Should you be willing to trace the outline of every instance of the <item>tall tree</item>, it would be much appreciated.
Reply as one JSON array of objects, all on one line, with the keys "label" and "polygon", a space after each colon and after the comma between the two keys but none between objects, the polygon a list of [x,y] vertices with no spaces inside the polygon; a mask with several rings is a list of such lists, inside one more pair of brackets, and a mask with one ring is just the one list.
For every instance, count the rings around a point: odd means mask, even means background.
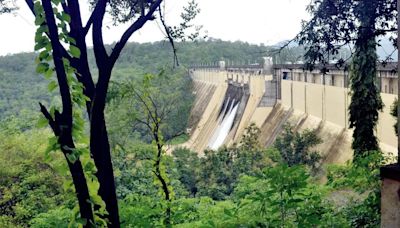
[{"label": "tall tree", "polygon": [[[49,90],[53,90],[58,87],[62,103],[61,107],[53,107],[49,109],[40,103],[41,112],[52,129],[55,135],[53,148],[61,150],[66,157],[78,200],[80,216],[85,227],[93,226],[98,220],[103,220],[110,227],[116,227],[120,226],[110,148],[104,114],[107,92],[113,68],[129,38],[145,24],[150,21],[157,19],[157,11],[159,20],[162,16],[161,12],[163,0],[135,0],[131,1],[117,0],[101,0],[91,1],[93,10],[87,22],[83,24],[79,0],[25,0],[35,17],[35,23],[38,27],[35,38],[36,43],[35,50],[39,53],[37,71],[51,80],[53,72],[57,77],[49,83]],[[112,15],[116,23],[130,23],[128,27],[119,40],[110,50],[106,48],[103,38],[103,23],[106,11]],[[93,41],[93,48],[97,69],[96,78],[89,65],[86,38],[89,34],[90,28]],[[80,111],[81,107],[86,111],[89,123],[90,133],[88,143],[90,144],[89,149],[85,148],[85,133],[83,125],[86,119]],[[190,5],[195,8],[185,8],[184,16],[192,13],[197,14],[198,11],[190,12],[198,6],[192,1]],[[184,21],[194,18],[182,16]],[[172,29],[164,24],[167,31]]]},{"label": "tall tree", "polygon": [[376,50],[375,32],[376,28],[375,24],[378,16],[377,5],[377,1],[371,1],[363,0],[355,9],[355,14],[360,22],[360,27],[357,33],[357,38],[355,42],[355,52],[352,61],[350,71],[350,80],[352,99],[349,107],[350,119],[350,127],[354,129],[352,146],[355,151],[356,157],[367,151],[377,150],[379,147],[377,139],[374,135],[374,129],[378,120],[379,115],[378,111],[382,110],[383,106],[378,87],[376,82],[377,68],[376,64],[378,60]]},{"label": "tall tree", "polygon": [[164,224],[167,227],[171,227],[171,205],[174,195],[166,170],[165,164],[165,158],[166,152],[165,147],[165,143],[186,133],[180,124],[175,122],[176,128],[169,126],[174,124],[172,120],[183,122],[189,117],[182,113],[182,112],[189,113],[191,97],[188,93],[190,89],[186,76],[181,70],[177,72],[166,69],[167,70],[161,70],[159,74],[155,75],[149,73],[144,75],[143,80],[137,81],[133,81],[117,84],[113,84],[112,90],[117,90],[119,94],[114,97],[110,96],[119,107],[127,106],[131,117],[125,117],[126,125],[133,125],[136,131],[140,125],[145,128],[145,132],[140,132],[145,136],[149,135],[156,152],[156,156],[154,157],[153,172],[156,182],[164,196],[165,211]]},{"label": "tall tree", "polygon": [[[365,0],[356,1],[348,0],[313,0],[308,7],[308,11],[313,15],[312,19],[308,22],[303,24],[303,29],[296,38],[301,44],[306,46],[305,58],[310,69],[316,63],[328,64],[331,55],[336,55],[343,46],[348,45],[355,48],[352,54],[350,79],[352,99],[349,107],[350,127],[354,129],[352,146],[355,152],[355,158],[362,156],[365,152],[378,149],[378,143],[374,134],[374,130],[378,117],[379,112],[382,108],[382,103],[377,85],[376,76],[377,59],[376,50],[378,38],[385,35],[389,35],[393,41],[396,29],[396,0],[379,0],[375,1]],[[347,60],[339,59],[339,64],[344,64]]]}]

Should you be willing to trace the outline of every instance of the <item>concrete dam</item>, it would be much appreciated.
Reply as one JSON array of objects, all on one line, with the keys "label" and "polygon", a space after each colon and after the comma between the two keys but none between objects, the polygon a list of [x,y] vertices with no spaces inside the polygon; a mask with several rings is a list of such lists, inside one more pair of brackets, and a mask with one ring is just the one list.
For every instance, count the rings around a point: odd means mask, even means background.
[{"label": "concrete dam", "polygon": [[[319,72],[296,71],[285,66],[275,66],[268,69],[261,66],[250,65],[237,67],[198,67],[188,70],[193,82],[193,92],[196,98],[191,113],[189,123],[190,139],[182,145],[202,155],[205,149],[217,149],[223,145],[231,145],[235,142],[239,142],[247,126],[254,122],[261,130],[259,138],[261,145],[267,147],[271,146],[283,130],[283,126],[289,123],[299,132],[308,129],[314,129],[323,142],[313,149],[320,151],[325,163],[342,163],[352,158],[353,154],[351,147],[352,137],[352,130],[348,128],[348,113],[347,108],[350,101],[349,89],[345,85],[346,75],[332,70],[322,80]],[[397,96],[393,94],[381,93],[382,99],[385,105],[379,117],[379,121],[376,131],[382,151],[396,154],[397,140],[393,128],[395,120],[390,114],[390,107]]]}]

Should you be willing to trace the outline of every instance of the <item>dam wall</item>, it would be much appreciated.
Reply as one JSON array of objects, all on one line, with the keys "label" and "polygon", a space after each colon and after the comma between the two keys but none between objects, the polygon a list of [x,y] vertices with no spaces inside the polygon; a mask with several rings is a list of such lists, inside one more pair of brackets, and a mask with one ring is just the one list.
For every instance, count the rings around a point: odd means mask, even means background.
[{"label": "dam wall", "polygon": [[[287,108],[291,108],[302,113],[306,114],[331,124],[344,130],[348,131],[349,123],[348,107],[350,103],[351,96],[348,88],[325,85],[286,80],[281,80],[282,98],[281,103]],[[376,128],[376,132],[382,151],[387,152],[396,153],[397,149],[397,138],[394,132],[393,127],[395,120],[390,114],[390,108],[397,96],[393,94],[381,93],[382,100],[384,104],[384,108],[382,112],[379,113],[379,120]]]},{"label": "dam wall", "polygon": [[[246,128],[251,122],[255,122],[260,128],[273,108],[271,107],[260,107],[260,103],[265,95],[265,82],[272,79],[272,75],[261,74],[254,72],[239,72],[227,71],[216,69],[193,69],[190,73],[193,82],[194,92],[196,95],[195,103],[190,116],[196,116],[196,118],[191,117],[190,126],[190,139],[181,146],[187,147],[201,154],[207,149],[213,148],[210,144],[215,141],[218,134],[223,131],[227,131],[220,128],[229,128],[228,133],[223,141],[225,145],[230,145],[235,142],[239,141]],[[230,107],[232,110],[235,105],[239,105],[235,111],[232,123],[226,123]],[[235,100],[235,104],[231,106],[232,100]],[[221,125],[225,122],[224,126]]]},{"label": "dam wall", "polygon": [[[228,146],[239,142],[247,126],[254,122],[261,130],[259,139],[261,144],[267,147],[272,146],[275,140],[281,133],[285,124],[290,124],[299,132],[309,129],[314,129],[323,142],[313,149],[320,152],[325,163],[342,163],[352,158],[353,154],[351,147],[352,137],[352,130],[348,129],[349,119],[347,108],[350,102],[349,89],[344,87],[325,85],[301,81],[285,80],[265,73],[256,69],[248,70],[211,68],[213,69],[190,69],[190,75],[193,81],[196,98],[191,116],[196,116],[191,123],[190,139],[183,145],[201,154],[206,149],[210,149],[211,143],[221,131],[228,132],[222,143]],[[379,115],[379,120],[376,130],[381,149],[385,152],[396,154],[397,140],[393,128],[395,121],[390,114],[390,107],[397,96],[381,92],[382,99],[385,105],[383,111]],[[234,113],[230,112],[234,106],[228,107],[224,104],[228,103],[234,99],[239,108]],[[224,108],[228,110],[221,117],[221,112]],[[234,117],[232,122],[232,117],[227,123],[226,116]],[[239,92],[240,96],[232,95]]]}]

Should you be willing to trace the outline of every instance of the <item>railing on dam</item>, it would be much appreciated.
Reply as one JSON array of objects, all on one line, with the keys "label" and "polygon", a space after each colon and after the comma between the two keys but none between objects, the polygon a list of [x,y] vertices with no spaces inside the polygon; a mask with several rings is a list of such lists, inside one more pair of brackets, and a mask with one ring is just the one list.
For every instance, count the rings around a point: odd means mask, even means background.
[{"label": "railing on dam", "polygon": [[[344,66],[339,66],[335,64],[319,65],[315,65],[313,70],[307,70],[304,64],[282,64],[264,65],[260,64],[226,65],[223,62],[218,65],[193,65],[188,68],[192,70],[213,71],[221,72],[219,71],[224,71],[232,73],[245,73],[255,75],[272,74],[274,79],[278,82],[282,80],[298,81],[315,84],[319,84],[331,86],[348,88],[350,83],[349,79],[350,75],[349,68]],[[378,87],[382,93],[397,94],[398,89],[397,80],[396,63],[377,64],[377,83]],[[280,94],[280,90],[278,86],[278,94]]]},{"label": "railing on dam", "polygon": [[225,70],[228,69],[263,69],[263,65],[259,64],[246,64],[242,65],[227,65],[222,67],[218,65],[192,65],[188,67],[191,69],[197,69],[195,68],[202,69],[208,69],[206,68],[212,69],[216,69],[216,68]]},{"label": "railing on dam", "polygon": [[256,64],[252,64],[248,65],[235,65],[222,67],[218,66],[190,66],[189,69],[190,71],[194,71],[198,70],[210,72],[225,72],[229,73],[231,78],[237,76],[235,73],[239,74],[258,75],[271,75],[272,71],[265,69],[262,65]]}]

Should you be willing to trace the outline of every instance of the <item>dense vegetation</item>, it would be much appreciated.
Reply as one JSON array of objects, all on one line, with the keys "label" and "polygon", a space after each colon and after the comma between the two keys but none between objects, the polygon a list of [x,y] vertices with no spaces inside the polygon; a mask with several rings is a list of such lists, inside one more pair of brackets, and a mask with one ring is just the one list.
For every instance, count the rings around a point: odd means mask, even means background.
[{"label": "dense vegetation", "polygon": [[[252,227],[308,227],[312,226],[333,227],[379,227],[379,167],[385,160],[377,153],[373,153],[357,164],[335,165],[325,166],[307,161],[293,163],[284,158],[286,153],[277,149],[283,147],[279,140],[292,138],[291,144],[298,148],[303,145],[304,150],[297,150],[299,157],[308,157],[314,153],[309,147],[320,141],[311,130],[300,134],[288,129],[278,140],[274,148],[263,149],[258,143],[258,129],[251,124],[239,144],[222,148],[217,151],[206,151],[205,157],[198,157],[197,154],[186,149],[176,149],[171,156],[165,155],[162,159],[173,195],[171,203],[171,223],[178,227],[235,227],[239,226]],[[52,134],[46,129],[21,130],[22,123],[3,123],[1,130],[0,157],[1,166],[0,191],[0,227],[59,227],[75,226],[74,211],[75,200],[65,162],[60,153],[46,153],[47,143],[44,139]],[[123,227],[161,226],[164,222],[164,210],[167,204],[164,200],[157,180],[152,173],[156,151],[154,146],[145,142],[140,143],[128,140],[113,147],[113,161],[120,207],[121,223]],[[315,165],[326,173],[327,181],[323,183],[313,174]]]},{"label": "dense vegetation", "polygon": [[[238,144],[215,151],[205,151],[204,157],[199,157],[196,153],[180,147],[168,155],[158,156],[157,143],[176,143],[185,139],[188,115],[193,99],[190,80],[187,76],[185,68],[170,69],[166,67],[172,58],[167,46],[160,42],[152,44],[130,44],[118,63],[107,99],[106,115],[110,138],[121,223],[122,227],[150,227],[166,225],[166,209],[170,209],[169,224],[179,227],[379,227],[379,166],[388,160],[375,151],[356,163],[341,165],[323,165],[313,147],[321,142],[314,131],[296,132],[291,126],[287,126],[272,148],[262,148],[258,142],[259,129],[253,125],[247,128],[246,133]],[[51,152],[51,131],[37,127],[38,112],[37,101],[50,102],[46,95],[46,83],[34,71],[32,54],[19,54],[0,59],[1,72],[0,85],[10,89],[2,91],[2,106],[0,128],[0,227],[76,227],[80,222],[70,175],[64,158],[61,153]],[[228,53],[224,58],[251,59],[255,61],[262,57],[256,54],[260,47],[237,42],[233,43],[218,41],[203,41],[180,46],[180,57],[185,65],[209,58],[210,63],[220,60],[219,53]],[[154,112],[145,108],[149,98],[156,103],[155,107],[168,112],[156,133],[162,136],[160,141],[155,140],[153,128],[147,128],[145,122]],[[165,200],[165,192],[155,173],[157,160],[159,160],[159,172],[167,183],[170,200]],[[138,59],[128,56],[133,52],[142,54],[144,58]],[[153,50],[158,50],[158,56],[152,56]],[[27,64],[21,64],[20,59],[24,59]]]}]

